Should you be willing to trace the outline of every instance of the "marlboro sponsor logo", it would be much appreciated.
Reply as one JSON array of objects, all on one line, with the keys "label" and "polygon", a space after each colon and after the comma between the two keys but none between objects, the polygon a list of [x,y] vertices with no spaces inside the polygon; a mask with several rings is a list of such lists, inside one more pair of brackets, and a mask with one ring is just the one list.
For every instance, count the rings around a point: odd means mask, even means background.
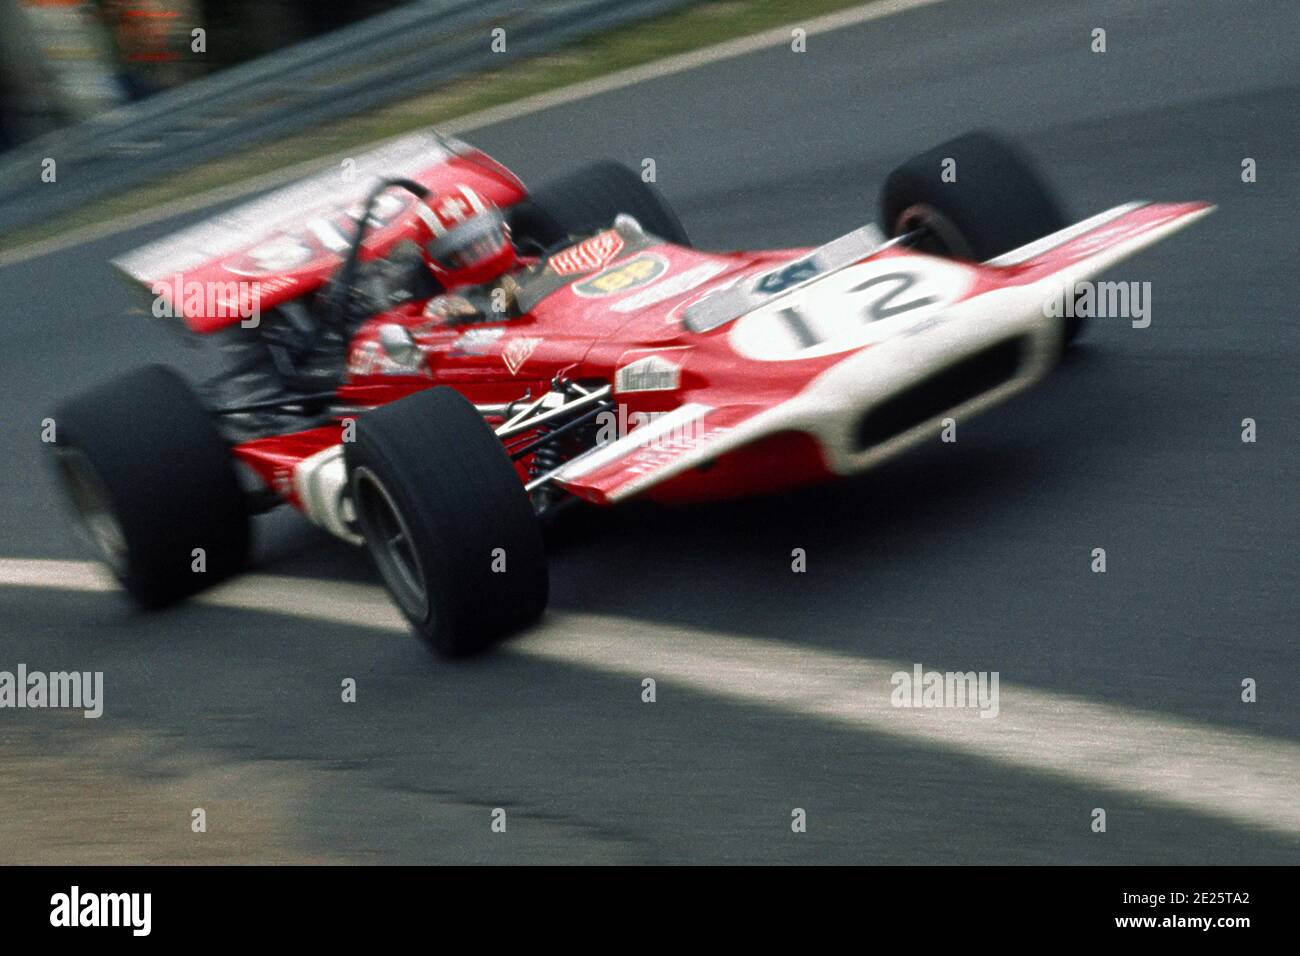
[{"label": "marlboro sponsor logo", "polygon": [[631,363],[617,370],[615,378],[616,392],[636,392],[674,390],[678,388],[680,381],[680,370],[679,366],[659,356],[651,355]]},{"label": "marlboro sponsor logo", "polygon": [[561,275],[574,275],[595,270],[610,262],[624,248],[624,240],[615,230],[607,230],[553,255],[548,259],[548,264],[553,271]]}]

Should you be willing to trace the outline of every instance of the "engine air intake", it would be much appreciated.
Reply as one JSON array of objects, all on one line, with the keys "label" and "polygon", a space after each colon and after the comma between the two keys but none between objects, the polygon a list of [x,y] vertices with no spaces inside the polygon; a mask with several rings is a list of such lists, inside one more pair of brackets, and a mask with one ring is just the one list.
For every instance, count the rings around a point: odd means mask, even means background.
[{"label": "engine air intake", "polygon": [[855,435],[855,446],[858,453],[880,444],[1000,386],[1014,378],[1027,351],[1028,341],[1025,337],[1014,337],[984,348],[894,394],[868,410],[858,424]]}]

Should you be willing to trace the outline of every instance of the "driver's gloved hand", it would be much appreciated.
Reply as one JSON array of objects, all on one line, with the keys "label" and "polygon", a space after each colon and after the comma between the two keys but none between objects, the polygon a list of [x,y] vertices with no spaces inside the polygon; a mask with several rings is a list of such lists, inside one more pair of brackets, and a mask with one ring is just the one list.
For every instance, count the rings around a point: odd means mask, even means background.
[{"label": "driver's gloved hand", "polygon": [[394,246],[385,258],[366,263],[363,277],[358,282],[373,307],[368,314],[388,310],[410,301],[428,298],[441,290],[418,247],[408,239]]}]

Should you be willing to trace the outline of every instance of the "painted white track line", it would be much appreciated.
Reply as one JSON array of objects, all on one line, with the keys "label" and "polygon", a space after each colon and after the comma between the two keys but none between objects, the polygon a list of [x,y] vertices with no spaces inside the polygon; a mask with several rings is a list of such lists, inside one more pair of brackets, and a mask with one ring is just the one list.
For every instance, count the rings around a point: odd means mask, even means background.
[{"label": "painted white track line", "polygon": [[[1001,681],[999,716],[981,719],[975,709],[895,709],[890,703],[892,673],[911,669],[911,663],[862,658],[774,640],[700,632],[641,621],[581,614],[551,613],[542,627],[503,645],[501,651],[640,680],[646,677],[747,706],[757,706],[817,720],[840,728],[960,753],[1031,773],[1046,774],[1098,792],[1095,801],[1079,811],[1105,805],[1105,794],[1116,793],[1290,836],[1300,836],[1300,746],[1286,741]],[[406,634],[406,625],[378,586],[251,574],[198,597],[205,604]],[[114,586],[93,562],[0,559],[0,585],[87,591],[112,591]],[[941,670],[961,662],[925,661],[926,668]]]},{"label": "painted white track line", "polygon": [[[455,135],[519,118],[600,94],[766,49],[790,44],[793,28],[803,29],[808,37],[857,25],[916,8],[932,5],[947,0],[879,0],[696,50],[648,63],[442,122],[435,127],[444,134]],[[358,145],[331,156],[315,158],[276,171],[136,212],[106,223],[95,224],[0,254],[0,268],[36,259],[71,247],[94,241],[292,182],[364,151],[382,146],[383,140]]]}]

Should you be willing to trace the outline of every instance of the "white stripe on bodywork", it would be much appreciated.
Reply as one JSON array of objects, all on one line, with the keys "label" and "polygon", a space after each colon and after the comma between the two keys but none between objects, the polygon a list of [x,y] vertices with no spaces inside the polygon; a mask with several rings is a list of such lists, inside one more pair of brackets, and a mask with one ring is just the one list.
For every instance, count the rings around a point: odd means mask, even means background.
[{"label": "white stripe on bodywork", "polygon": [[595,448],[572,460],[555,476],[558,481],[573,481],[648,446],[656,440],[671,434],[675,431],[687,429],[713,409],[709,406],[697,403],[687,403],[677,409],[662,415],[634,429],[626,436]]},{"label": "white stripe on bodywork", "polygon": [[473,210],[477,213],[481,213],[485,211],[485,205],[481,199],[474,190],[467,186],[462,186],[461,190],[468,200]]},{"label": "white stripe on bodywork", "polygon": [[417,201],[413,207],[417,215],[435,236],[441,236],[445,231],[445,229],[425,201]]},{"label": "white stripe on bodywork", "polygon": [[1004,267],[1019,264],[1072,240],[1092,230],[1149,204],[1145,201],[1137,201],[1114,207],[1068,227],[1040,238],[987,261],[985,265]]}]

